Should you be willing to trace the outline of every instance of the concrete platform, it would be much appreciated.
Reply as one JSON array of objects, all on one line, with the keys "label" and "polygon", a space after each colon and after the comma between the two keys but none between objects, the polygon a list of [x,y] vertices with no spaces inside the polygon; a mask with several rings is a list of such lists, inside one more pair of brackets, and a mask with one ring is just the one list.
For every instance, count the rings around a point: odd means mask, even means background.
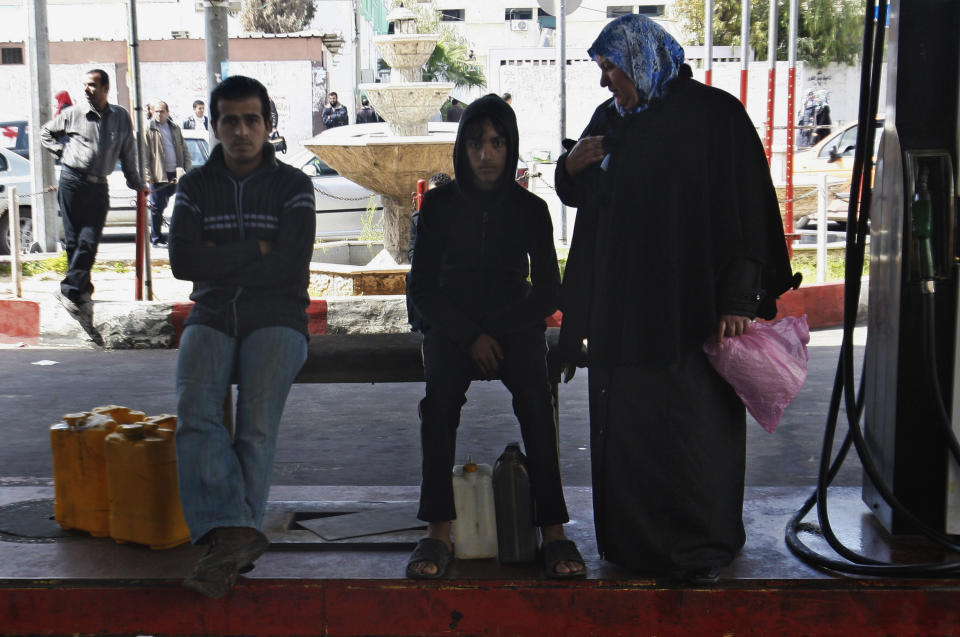
[{"label": "concrete platform", "polygon": [[[376,503],[416,500],[417,487],[274,487],[265,530],[272,539],[272,547],[226,599],[211,601],[185,590],[179,584],[203,550],[188,544],[162,552],[58,531],[50,520],[36,519],[36,528],[62,537],[18,537],[0,533],[0,632],[4,635],[562,635],[960,635],[960,583],[957,579],[903,580],[839,576],[818,571],[795,558],[784,545],[783,527],[809,494],[807,489],[748,487],[744,515],[748,538],[745,550],[715,585],[697,587],[658,580],[622,570],[599,559],[594,542],[590,488],[574,487],[566,490],[572,521],[567,533],[578,543],[589,565],[588,579],[561,583],[545,579],[535,565],[501,566],[494,560],[456,561],[444,580],[425,583],[403,579],[406,555],[420,531],[406,531],[393,535],[329,542],[295,525],[293,513],[357,511]],[[831,518],[840,538],[850,547],[878,558],[942,560],[940,551],[917,539],[888,537],[860,501],[860,488],[832,489]],[[45,487],[0,488],[0,522],[11,506],[24,506],[41,519],[53,489]],[[826,546],[817,536],[806,532],[803,538],[820,551]]]}]

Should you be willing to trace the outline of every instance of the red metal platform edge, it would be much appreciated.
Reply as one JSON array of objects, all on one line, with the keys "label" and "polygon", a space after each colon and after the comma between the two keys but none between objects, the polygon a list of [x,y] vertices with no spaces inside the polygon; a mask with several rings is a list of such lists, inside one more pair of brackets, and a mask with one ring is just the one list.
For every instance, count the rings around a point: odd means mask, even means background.
[{"label": "red metal platform edge", "polygon": [[634,582],[591,580],[577,582],[458,580],[422,583],[405,580],[244,580],[223,600],[207,600],[180,587],[178,582],[117,582],[112,585],[57,582],[0,582],[0,632],[4,635],[106,635],[393,636],[547,636],[551,637],[673,635],[960,635],[960,584],[954,581],[901,582],[852,580],[740,581],[703,588],[664,587],[647,580]]}]

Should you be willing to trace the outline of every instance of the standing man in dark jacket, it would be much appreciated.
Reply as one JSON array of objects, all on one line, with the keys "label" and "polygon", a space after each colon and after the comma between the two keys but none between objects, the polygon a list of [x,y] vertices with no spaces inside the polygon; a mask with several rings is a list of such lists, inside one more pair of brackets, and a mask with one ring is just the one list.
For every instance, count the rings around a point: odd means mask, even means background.
[{"label": "standing man in dark jacket", "polygon": [[368,99],[364,96],[361,100],[361,107],[358,111],[356,117],[356,124],[375,123],[381,121],[376,112],[370,104]]},{"label": "standing man in dark jacket", "polygon": [[349,124],[347,107],[338,101],[338,96],[336,92],[330,92],[328,96],[328,106],[323,109],[321,117],[323,123],[326,128],[333,128]]},{"label": "standing man in dark jacket", "polygon": [[511,392],[527,454],[535,508],[535,521],[542,531],[546,574],[551,577],[583,577],[586,567],[575,545],[564,537],[563,524],[569,520],[562,491],[555,424],[546,363],[545,321],[558,307],[560,282],[551,221],[545,202],[515,183],[519,136],[514,112],[499,96],[489,95],[472,103],[463,114],[454,149],[456,179],[425,194],[418,223],[416,253],[410,276],[411,297],[426,323],[423,350],[427,396],[420,402],[423,474],[418,518],[428,522],[428,537],[421,539],[407,564],[407,575],[415,579],[442,577],[451,559],[451,521],[456,517],[451,478],[461,406],[466,402],[465,393],[473,378],[499,377]]},{"label": "standing man in dark jacket", "polygon": [[208,118],[205,114],[205,104],[203,100],[195,100],[192,106],[194,114],[183,122],[182,128],[186,130],[191,130],[198,129],[209,130],[209,122]]},{"label": "standing man in dark jacket", "polygon": [[135,140],[130,116],[122,107],[108,103],[109,75],[101,69],[94,69],[85,74],[84,87],[87,104],[74,106],[65,110],[40,128],[42,146],[58,158],[62,165],[58,189],[58,201],[63,222],[68,269],[57,296],[63,306],[76,319],[95,342],[102,343],[102,338],[93,326],[91,297],[94,290],[90,277],[109,207],[107,179],[119,159],[128,187],[136,191],[146,189],[137,167]]},{"label": "standing man in dark jacket", "polygon": [[463,103],[454,98],[451,98],[451,104],[446,114],[446,122],[459,122],[463,116],[464,110]]},{"label": "standing man in dark jacket", "polygon": [[164,246],[168,245],[162,234],[163,212],[172,194],[176,192],[177,179],[191,169],[190,155],[180,129],[170,118],[167,103],[161,100],[154,103],[154,118],[150,120],[144,134],[145,172],[150,191],[147,204],[151,214],[151,243],[155,246]]},{"label": "standing man in dark jacket", "polygon": [[[265,86],[250,78],[235,75],[221,82],[211,94],[211,124],[219,143],[206,164],[180,180],[170,233],[170,261],[175,277],[195,282],[191,299],[195,302],[182,336],[177,364],[178,427],[176,441],[181,502],[193,542],[210,545],[184,585],[213,599],[227,594],[237,579],[270,544],[260,530],[268,493],[279,423],[291,384],[306,359],[309,264],[315,232],[314,192],[310,179],[299,170],[278,162],[267,138],[271,129],[269,99]],[[223,401],[234,381],[238,384],[234,439],[223,425]]]}]

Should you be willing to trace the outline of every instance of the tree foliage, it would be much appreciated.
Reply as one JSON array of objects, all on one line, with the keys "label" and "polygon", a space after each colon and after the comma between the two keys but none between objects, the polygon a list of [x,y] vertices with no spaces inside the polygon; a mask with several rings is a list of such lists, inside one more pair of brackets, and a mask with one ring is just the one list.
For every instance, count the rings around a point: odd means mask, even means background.
[{"label": "tree foliage", "polygon": [[[797,58],[818,68],[832,63],[851,64],[858,59],[861,48],[864,11],[860,0],[800,0],[797,33]],[[714,0],[713,37],[714,44],[719,46],[740,45],[741,0]],[[676,0],[671,11],[672,16],[690,36],[689,45],[704,45],[704,0]],[[767,60],[768,46],[769,0],[751,0],[751,13],[750,44],[759,60]],[[786,60],[788,56],[789,4],[786,0],[778,0],[777,60]]]},{"label": "tree foliage", "polygon": [[473,86],[486,87],[486,78],[480,65],[470,55],[473,47],[466,36],[456,29],[440,20],[440,12],[433,3],[426,6],[419,4],[411,9],[417,17],[417,33],[435,33],[440,35],[440,40],[431,56],[425,64],[422,71],[422,80],[426,82],[433,81],[451,82],[458,88]]},{"label": "tree foliage", "polygon": [[241,23],[245,31],[268,33],[290,33],[302,31],[308,27],[315,14],[315,6],[313,0],[245,0],[240,15]]}]

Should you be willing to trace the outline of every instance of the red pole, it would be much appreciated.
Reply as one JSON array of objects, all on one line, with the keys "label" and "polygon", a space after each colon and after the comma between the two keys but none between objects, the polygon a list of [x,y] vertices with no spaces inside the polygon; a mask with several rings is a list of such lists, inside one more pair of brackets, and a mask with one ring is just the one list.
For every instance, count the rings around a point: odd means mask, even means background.
[{"label": "red pole", "polygon": [[415,207],[419,212],[422,202],[423,196],[426,191],[427,182],[423,179],[419,179],[417,183],[416,189],[415,200]]},{"label": "red pole", "polygon": [[793,166],[795,138],[795,94],[796,72],[795,66],[791,66],[788,71],[787,120],[787,125],[786,178],[785,196],[786,200],[786,216],[784,226],[785,233],[788,238],[788,252],[792,258],[792,236],[794,228],[794,181]]},{"label": "red pole", "polygon": [[788,254],[792,257],[792,246],[794,226],[794,195],[793,166],[795,139],[795,121],[796,111],[795,107],[796,79],[796,48],[799,4],[798,0],[790,0],[790,7],[788,41],[788,53],[789,67],[788,71],[786,141],[787,145],[786,154],[786,186],[785,190],[786,204],[785,233],[787,237],[787,246]]},{"label": "red pole", "polygon": [[747,89],[749,61],[748,61],[750,22],[750,4],[749,0],[742,0],[741,13],[741,65],[740,88],[740,100],[745,108],[747,104]]},{"label": "red pole", "polygon": [[768,74],[767,115],[765,127],[764,149],[769,164],[772,159],[772,152],[775,86],[777,51],[777,32],[778,20],[777,16],[778,4],[775,0],[770,2],[768,25],[768,61],[770,66]]},{"label": "red pole", "polygon": [[143,288],[144,254],[146,237],[145,233],[146,219],[146,192],[141,190],[137,194],[136,214],[135,265],[135,300],[143,300]]}]

